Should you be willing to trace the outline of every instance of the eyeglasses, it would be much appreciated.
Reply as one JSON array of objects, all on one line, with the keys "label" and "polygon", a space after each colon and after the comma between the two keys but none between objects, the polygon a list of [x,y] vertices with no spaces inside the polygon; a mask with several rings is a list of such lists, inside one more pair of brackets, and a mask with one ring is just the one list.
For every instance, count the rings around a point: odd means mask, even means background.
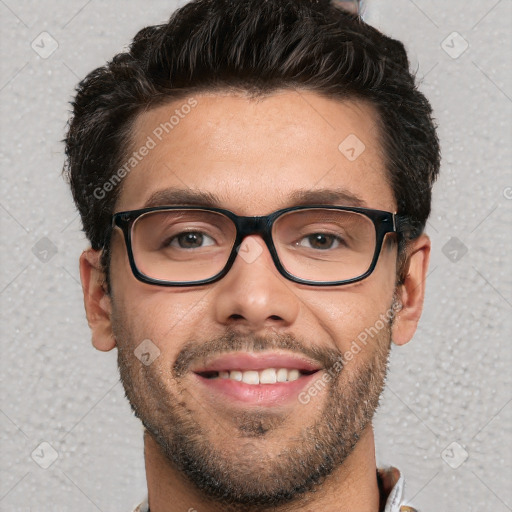
[{"label": "eyeglasses", "polygon": [[277,269],[285,278],[297,283],[316,286],[331,286],[352,283],[368,277],[375,268],[386,233],[401,233],[397,226],[402,217],[394,213],[364,208],[315,205],[285,208],[264,216],[252,217],[238,216],[226,209],[186,206],[166,206],[120,212],[113,215],[111,224],[123,230],[130,264],[134,276],[142,282],[163,286],[195,286],[216,282],[227,274],[234,263],[243,240],[250,235],[260,235],[267,247]]}]

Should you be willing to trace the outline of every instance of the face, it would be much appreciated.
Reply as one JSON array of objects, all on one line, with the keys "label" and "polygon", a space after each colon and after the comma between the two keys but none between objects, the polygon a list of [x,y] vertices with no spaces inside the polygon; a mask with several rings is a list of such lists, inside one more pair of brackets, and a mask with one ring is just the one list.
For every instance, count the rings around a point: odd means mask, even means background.
[{"label": "face", "polygon": [[[206,495],[225,502],[280,505],[315,487],[324,477],[349,460],[358,440],[368,429],[383,385],[392,329],[390,311],[396,291],[396,244],[385,242],[374,272],[363,281],[349,285],[329,287],[308,286],[289,281],[278,272],[262,239],[255,234],[244,241],[254,257],[237,257],[229,273],[218,282],[202,286],[165,288],[140,282],[132,274],[122,233],[116,229],[112,240],[111,297],[107,297],[110,327],[118,350],[119,369],[126,393],[133,409],[170,463]],[[154,134],[177,111],[183,112],[187,99],[155,108],[139,116],[133,128],[133,152],[144,145],[150,136],[156,143],[125,179],[115,211],[133,210],[150,205],[197,204],[206,196],[218,206],[244,216],[265,215],[282,208],[308,203],[347,206],[355,205],[394,212],[397,206],[386,177],[373,108],[355,101],[339,102],[312,93],[285,91],[257,100],[236,95],[208,94],[194,96],[195,105],[159,141]],[[351,133],[364,143],[364,151],[356,158],[348,158],[338,147]],[[284,382],[251,384],[247,381],[269,368],[281,369]],[[150,357],[159,354],[148,366],[135,357],[136,350],[143,340],[151,340]],[[266,371],[265,378],[279,378],[279,372]],[[107,343],[98,334],[96,344]]]}]

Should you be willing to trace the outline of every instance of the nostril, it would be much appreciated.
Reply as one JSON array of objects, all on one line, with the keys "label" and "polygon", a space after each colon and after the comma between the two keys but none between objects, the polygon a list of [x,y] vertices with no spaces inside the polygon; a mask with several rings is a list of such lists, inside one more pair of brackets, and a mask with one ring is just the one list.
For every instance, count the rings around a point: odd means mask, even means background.
[{"label": "nostril", "polygon": [[231,316],[230,314],[230,319],[236,320],[240,320],[245,318],[242,315],[238,314],[232,314]]}]

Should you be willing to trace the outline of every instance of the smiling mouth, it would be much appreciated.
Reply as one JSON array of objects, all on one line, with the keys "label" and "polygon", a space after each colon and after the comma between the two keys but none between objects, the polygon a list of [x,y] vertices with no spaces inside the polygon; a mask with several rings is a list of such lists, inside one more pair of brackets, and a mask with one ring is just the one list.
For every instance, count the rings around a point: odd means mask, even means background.
[{"label": "smiling mouth", "polygon": [[240,351],[222,354],[191,368],[191,372],[196,378],[206,400],[211,400],[214,408],[224,403],[238,407],[270,406],[291,406],[296,402],[298,394],[316,378],[315,374],[321,373],[323,366],[317,362],[301,354],[296,354],[279,351],[256,352],[245,352]]},{"label": "smiling mouth", "polygon": [[218,380],[223,379],[236,381],[251,385],[268,384],[270,385],[280,383],[291,382],[297,380],[303,376],[312,375],[319,370],[306,370],[291,368],[266,368],[261,370],[231,370],[211,371],[197,372],[197,374],[206,379],[211,380]]}]

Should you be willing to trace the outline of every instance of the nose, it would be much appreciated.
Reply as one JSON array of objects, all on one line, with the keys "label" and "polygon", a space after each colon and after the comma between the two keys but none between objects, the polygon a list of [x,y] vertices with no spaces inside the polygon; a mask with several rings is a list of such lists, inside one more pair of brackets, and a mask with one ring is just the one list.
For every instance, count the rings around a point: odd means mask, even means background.
[{"label": "nose", "polygon": [[239,248],[235,262],[226,276],[217,282],[214,292],[215,315],[217,323],[251,332],[261,331],[269,328],[280,329],[287,328],[295,322],[299,313],[300,301],[293,284],[280,275],[275,266],[268,248],[259,236],[246,236]]}]

